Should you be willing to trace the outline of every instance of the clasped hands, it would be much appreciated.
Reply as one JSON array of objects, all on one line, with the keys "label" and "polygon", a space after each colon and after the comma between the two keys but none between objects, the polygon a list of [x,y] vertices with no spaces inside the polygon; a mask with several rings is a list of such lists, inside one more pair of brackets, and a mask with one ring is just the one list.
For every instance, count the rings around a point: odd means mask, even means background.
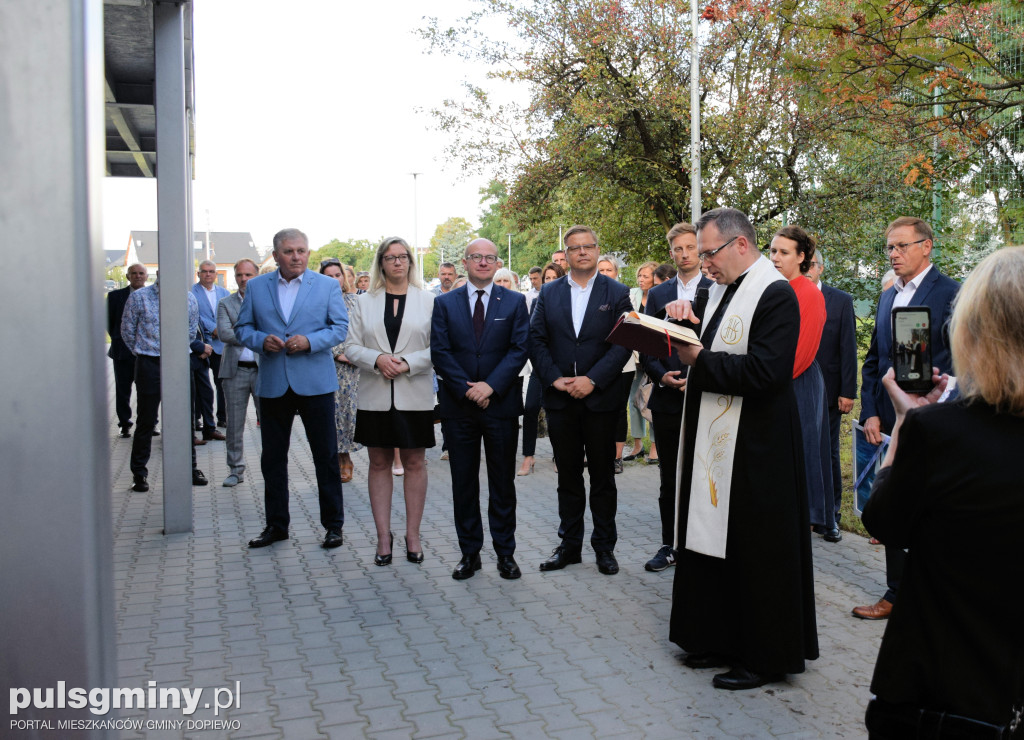
[{"label": "clasped hands", "polygon": [[467,381],[469,389],[466,393],[466,398],[475,403],[482,409],[486,409],[489,405],[490,397],[494,392],[492,387],[484,381],[475,382]]},{"label": "clasped hands", "polygon": [[298,352],[308,351],[311,348],[308,340],[304,335],[295,335],[288,337],[286,341],[274,335],[268,335],[265,339],[263,345],[264,352],[269,353],[275,353],[285,349],[288,355]]},{"label": "clasped hands", "polygon": [[591,394],[595,388],[593,381],[587,376],[576,376],[570,377],[562,376],[554,381],[553,387],[558,390],[568,392],[572,398],[581,399]]},{"label": "clasped hands", "polygon": [[402,373],[410,370],[408,363],[402,359],[392,355],[382,354],[377,357],[375,364],[378,369],[385,378],[392,380]]}]

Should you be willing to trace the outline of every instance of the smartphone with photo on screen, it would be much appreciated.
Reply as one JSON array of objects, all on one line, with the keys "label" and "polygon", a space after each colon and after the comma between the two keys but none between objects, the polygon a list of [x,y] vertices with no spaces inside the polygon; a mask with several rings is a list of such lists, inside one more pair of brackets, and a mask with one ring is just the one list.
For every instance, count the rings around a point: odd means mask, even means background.
[{"label": "smartphone with photo on screen", "polygon": [[931,322],[930,311],[927,306],[907,306],[894,308],[892,312],[892,357],[897,385],[906,392],[919,393],[926,393],[934,387],[931,379],[932,373]]}]

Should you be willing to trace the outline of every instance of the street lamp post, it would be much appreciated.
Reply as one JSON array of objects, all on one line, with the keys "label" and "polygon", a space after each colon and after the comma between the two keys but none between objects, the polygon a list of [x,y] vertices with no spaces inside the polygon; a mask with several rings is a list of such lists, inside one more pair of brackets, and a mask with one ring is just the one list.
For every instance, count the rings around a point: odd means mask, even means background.
[{"label": "street lamp post", "polygon": [[508,269],[512,271],[511,248],[512,233],[507,234],[508,240]]},{"label": "street lamp post", "polygon": [[414,254],[416,254],[421,284],[423,280],[423,262],[422,255],[419,248],[418,231],[418,176],[423,173],[417,172],[411,172],[414,180],[414,225],[413,244]]},{"label": "street lamp post", "polygon": [[691,0],[690,7],[692,41],[691,46],[690,91],[691,123],[691,219],[694,224],[699,219],[701,212],[700,136],[700,117],[698,88],[699,70],[699,54],[697,0]]}]

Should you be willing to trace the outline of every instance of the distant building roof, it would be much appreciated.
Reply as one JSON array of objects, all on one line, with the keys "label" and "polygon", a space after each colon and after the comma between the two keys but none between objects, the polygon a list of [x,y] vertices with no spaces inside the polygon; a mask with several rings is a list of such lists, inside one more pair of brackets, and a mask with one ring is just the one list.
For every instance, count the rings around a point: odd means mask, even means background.
[{"label": "distant building roof", "polygon": [[[261,259],[250,232],[215,232],[209,232],[211,247],[211,259],[218,264],[233,264],[243,258],[253,259],[258,265]],[[130,249],[138,261],[144,264],[156,264],[158,260],[158,231],[138,231],[132,230],[130,234]],[[194,232],[195,258],[202,260],[205,255],[207,232]]]},{"label": "distant building roof", "polygon": [[126,250],[122,249],[111,250],[104,250],[105,254],[105,267],[108,268],[115,265],[121,266],[125,266],[124,263],[126,254]]}]

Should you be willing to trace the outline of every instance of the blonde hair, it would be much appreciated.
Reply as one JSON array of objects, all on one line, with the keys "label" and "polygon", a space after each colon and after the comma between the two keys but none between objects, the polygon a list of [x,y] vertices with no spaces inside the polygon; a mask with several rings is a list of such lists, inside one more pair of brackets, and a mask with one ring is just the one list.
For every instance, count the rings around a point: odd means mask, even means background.
[{"label": "blonde hair", "polygon": [[636,271],[636,277],[638,281],[640,274],[644,269],[650,269],[652,274],[653,279],[654,271],[659,267],[659,263],[653,261],[649,261],[645,262],[638,267]]},{"label": "blonde hair", "polygon": [[404,247],[409,258],[408,282],[418,288],[423,289],[417,266],[415,255],[408,243],[402,237],[393,236],[384,238],[376,250],[373,264],[370,271],[370,284],[367,292],[374,293],[385,287],[385,280],[381,266],[384,254],[393,244],[399,244]]},{"label": "blonde hair", "polygon": [[968,400],[980,399],[1000,411],[1024,416],[1024,282],[1024,247],[1007,247],[994,252],[977,265],[968,277],[955,300],[951,324],[951,346],[954,368],[961,395]]}]

